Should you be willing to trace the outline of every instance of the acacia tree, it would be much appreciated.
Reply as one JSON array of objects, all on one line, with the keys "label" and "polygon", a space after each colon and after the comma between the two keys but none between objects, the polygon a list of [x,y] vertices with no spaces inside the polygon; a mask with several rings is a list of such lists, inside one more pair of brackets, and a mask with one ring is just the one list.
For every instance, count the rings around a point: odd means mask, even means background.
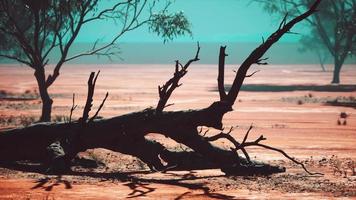
[{"label": "acacia tree", "polygon": [[[40,121],[50,121],[53,100],[48,92],[48,88],[54,83],[60,74],[61,67],[67,62],[83,56],[94,55],[110,57],[118,54],[118,40],[125,34],[146,24],[151,31],[162,37],[165,41],[184,34],[191,34],[190,29],[190,25],[188,21],[181,12],[170,14],[167,10],[172,3],[168,1],[158,4],[158,0],[124,0],[114,3],[107,1],[109,7],[102,8],[101,4],[104,1],[94,0],[67,0],[63,1],[47,0],[0,0],[0,57],[11,59],[28,66],[32,68],[37,82],[42,103],[42,112]],[[70,55],[70,50],[83,27],[96,21],[103,21],[105,20],[113,20],[117,25],[117,32],[109,43],[101,45],[96,40],[92,48],[78,54]],[[50,61],[56,63],[52,73],[45,73],[48,65],[50,52],[59,51],[58,60]]]},{"label": "acacia tree", "polygon": [[[345,61],[348,56],[356,55],[356,9],[356,0],[323,0],[317,12],[313,17],[306,20],[312,29],[310,33],[311,38],[317,38],[311,43],[302,43],[308,48],[325,48],[334,59],[334,69],[332,83],[340,83],[340,72]],[[284,15],[297,16],[310,6],[314,2],[310,0],[279,0],[275,1],[265,0],[253,0],[263,4],[268,12]],[[313,44],[315,42],[321,42],[320,46]]]}]

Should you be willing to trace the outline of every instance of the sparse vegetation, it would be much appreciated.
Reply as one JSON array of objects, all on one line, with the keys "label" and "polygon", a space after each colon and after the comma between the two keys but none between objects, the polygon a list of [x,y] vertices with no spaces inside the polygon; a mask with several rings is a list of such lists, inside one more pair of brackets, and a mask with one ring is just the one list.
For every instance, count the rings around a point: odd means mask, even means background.
[{"label": "sparse vegetation", "polygon": [[11,92],[4,90],[0,90],[0,100],[17,101],[35,100],[39,99],[39,94],[37,90],[35,89],[28,89],[24,91],[26,92],[21,93],[17,93]]},{"label": "sparse vegetation", "polygon": [[299,105],[306,103],[321,103],[327,105],[342,106],[355,107],[356,109],[356,98],[353,96],[340,96],[334,97],[330,96],[324,97],[317,97],[309,93],[309,94],[303,96],[295,97],[283,97],[281,100],[281,101],[286,102],[296,103]]},{"label": "sparse vegetation", "polygon": [[6,127],[23,126],[27,126],[31,124],[36,122],[36,116],[21,115],[17,116],[9,115],[11,116],[4,115],[0,115],[0,127]]},{"label": "sparse vegetation", "polygon": [[351,176],[356,176],[355,172],[356,166],[356,161],[350,158],[340,158],[335,155],[330,156],[332,157],[326,157],[316,161],[311,158],[308,160],[306,162],[317,167],[326,167],[332,170],[333,175],[336,176],[341,176],[345,178]]},{"label": "sparse vegetation", "polygon": [[297,102],[298,105],[301,105],[305,103],[303,101],[299,99]]},{"label": "sparse vegetation", "polygon": [[65,115],[56,115],[54,116],[52,121],[55,122],[69,122],[69,116]]}]

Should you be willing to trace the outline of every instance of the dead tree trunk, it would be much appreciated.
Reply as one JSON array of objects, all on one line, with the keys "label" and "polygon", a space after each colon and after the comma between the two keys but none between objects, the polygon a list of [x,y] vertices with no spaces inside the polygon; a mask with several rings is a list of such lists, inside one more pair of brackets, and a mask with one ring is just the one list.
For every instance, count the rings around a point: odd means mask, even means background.
[{"label": "dead tree trunk", "polygon": [[[77,153],[92,148],[104,148],[138,157],[152,169],[161,170],[176,164],[178,153],[169,151],[159,143],[146,139],[145,135],[149,133],[159,133],[187,146],[194,150],[195,156],[207,161],[229,173],[249,173],[243,171],[247,165],[251,163],[245,147],[254,145],[281,152],[296,163],[303,165],[280,150],[259,143],[266,139],[262,136],[253,142],[247,142],[249,130],[241,144],[228,134],[222,132],[216,136],[206,137],[197,130],[201,126],[223,130],[222,117],[231,110],[245,78],[252,75],[245,75],[252,64],[264,64],[262,57],[266,51],[296,24],[315,12],[320,0],[316,0],[313,6],[306,12],[287,23],[285,16],[277,31],[272,35],[250,54],[240,67],[230,90],[226,94],[224,86],[224,67],[226,54],[225,47],[220,47],[218,84],[220,100],[213,103],[205,109],[170,112],[163,111],[173,91],[180,86],[179,81],[185,75],[190,64],[199,60],[199,54],[200,48],[198,43],[198,49],[194,58],[190,60],[184,65],[176,61],[174,76],[162,86],[158,86],[159,98],[157,108],[149,108],[142,111],[107,119],[98,120],[94,119],[105,101],[107,94],[99,109],[93,117],[89,118],[97,75],[91,74],[88,83],[88,96],[82,117],[78,121],[66,123],[46,123],[33,125],[29,127],[10,130],[0,133],[0,160],[20,160],[25,159],[47,161],[58,166],[60,162],[66,166]],[[219,139],[227,139],[236,147],[228,150],[215,146],[210,142]],[[269,172],[280,172],[281,168],[268,168]],[[160,159],[167,161],[169,166],[164,166]],[[245,158],[240,157],[237,152],[241,150]],[[75,108],[73,99],[72,112]]]}]

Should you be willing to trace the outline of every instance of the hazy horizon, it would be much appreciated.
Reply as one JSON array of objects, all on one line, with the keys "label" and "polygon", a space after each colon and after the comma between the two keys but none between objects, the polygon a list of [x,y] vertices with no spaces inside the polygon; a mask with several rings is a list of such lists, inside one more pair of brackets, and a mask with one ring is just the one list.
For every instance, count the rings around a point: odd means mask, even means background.
[{"label": "hazy horizon", "polygon": [[[111,61],[107,57],[89,56],[85,56],[68,63],[71,64],[154,64],[167,64],[172,63],[177,59],[183,62],[188,59],[192,58],[195,54],[197,44],[194,42],[170,42],[165,44],[162,42],[124,42],[119,45],[121,53],[117,56],[113,56]],[[239,64],[257,47],[262,43],[258,42],[200,42],[201,50],[199,63],[204,64],[214,64],[218,63],[219,50],[220,46],[227,46],[226,50],[229,56],[226,59],[226,63],[231,64]],[[313,52],[300,52],[300,44],[292,42],[281,42],[275,44],[266,54],[264,57],[268,57],[268,64],[320,64],[317,55]],[[76,43],[69,53],[73,55],[91,48],[92,44],[90,43]],[[53,51],[49,56],[50,64],[56,63],[57,59],[58,51]],[[350,57],[344,64],[356,64],[356,60]],[[2,59],[1,58],[0,63],[17,63],[10,60]],[[333,60],[330,56],[325,63],[328,64],[332,64]]]},{"label": "hazy horizon", "polygon": [[[196,48],[196,42],[199,41],[202,46],[199,63],[214,64],[218,62],[219,47],[222,45],[227,45],[227,52],[230,56],[225,61],[230,64],[239,64],[247,57],[252,50],[260,45],[262,41],[262,37],[266,38],[277,29],[282,17],[270,16],[259,3],[252,3],[248,0],[210,0],[206,1],[200,0],[192,0],[188,1],[180,0],[175,0],[168,11],[174,13],[182,10],[191,23],[192,36],[187,36],[179,37],[165,44],[163,43],[163,39],[154,34],[149,32],[147,25],[132,31],[128,32],[119,39],[117,43],[120,47],[121,53],[117,57],[113,57],[113,62],[104,57],[88,56],[74,60],[68,63],[91,64],[119,63],[126,64],[166,64],[171,63],[178,59],[184,61],[194,56]],[[266,53],[265,57],[269,57],[268,63],[273,64],[319,64],[318,56],[313,52],[300,52],[301,45],[299,41],[303,34],[309,34],[309,29],[303,21],[291,30],[297,34],[287,34]],[[70,50],[69,55],[73,55],[85,51],[90,50],[96,41],[101,41],[97,46],[108,43],[120,29],[119,25],[112,21],[108,20],[90,23],[83,27]],[[60,54],[58,49],[55,49],[49,56],[49,63],[56,63]],[[99,6],[100,8],[109,7],[113,3],[102,1]],[[356,59],[349,57],[346,63],[356,63]],[[0,63],[15,63],[12,61],[0,59]],[[325,63],[334,63],[330,57]],[[159,3],[158,9],[163,6]]]}]

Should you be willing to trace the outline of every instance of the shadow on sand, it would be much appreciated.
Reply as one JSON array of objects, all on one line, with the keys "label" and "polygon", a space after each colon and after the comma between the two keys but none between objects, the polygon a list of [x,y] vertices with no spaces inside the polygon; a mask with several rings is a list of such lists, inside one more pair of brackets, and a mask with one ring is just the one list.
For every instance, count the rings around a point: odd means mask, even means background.
[{"label": "shadow on sand", "polygon": [[[128,187],[132,191],[126,197],[133,199],[140,197],[149,197],[149,195],[159,189],[151,186],[151,184],[159,184],[182,187],[191,190],[202,191],[197,194],[189,191],[181,194],[176,197],[175,200],[184,199],[188,199],[193,197],[197,197],[213,199],[236,199],[236,197],[231,196],[214,192],[204,183],[197,182],[193,183],[189,182],[190,181],[224,176],[225,175],[205,176],[196,176],[194,171],[187,171],[187,173],[178,174],[171,172],[164,172],[164,174],[171,177],[161,178],[142,177],[153,172],[145,170],[147,171],[119,172],[88,172],[70,171],[60,174],[45,174],[46,176],[37,179],[34,183],[35,185],[30,189],[34,190],[38,189],[50,192],[56,187],[64,185],[66,189],[72,189],[73,187],[71,181],[66,180],[65,175],[82,177],[79,179],[88,179],[92,178],[97,179],[97,182],[103,182],[107,181],[110,182],[117,181]],[[39,173],[43,173],[43,166],[37,163],[19,162],[13,162],[11,163],[0,163],[0,167],[26,172]]]},{"label": "shadow on sand", "polygon": [[203,192],[202,194],[192,194],[192,192],[185,192],[179,195],[175,199],[177,200],[185,198],[189,198],[193,197],[200,196],[212,199],[236,199],[235,197],[211,191],[209,187],[204,183],[190,183],[186,181],[218,177],[222,177],[223,175],[208,176],[196,177],[194,171],[189,171],[183,174],[178,174],[167,172],[164,174],[172,175],[172,178],[165,178],[161,179],[140,177],[138,176],[152,173],[149,171],[137,171],[135,172],[113,173],[80,172],[72,172],[71,175],[84,176],[100,179],[102,181],[118,181],[126,184],[123,184],[129,188],[133,191],[128,194],[127,198],[147,197],[151,193],[158,189],[150,186],[153,183],[158,184],[162,184],[181,187],[191,190],[199,190]]}]

